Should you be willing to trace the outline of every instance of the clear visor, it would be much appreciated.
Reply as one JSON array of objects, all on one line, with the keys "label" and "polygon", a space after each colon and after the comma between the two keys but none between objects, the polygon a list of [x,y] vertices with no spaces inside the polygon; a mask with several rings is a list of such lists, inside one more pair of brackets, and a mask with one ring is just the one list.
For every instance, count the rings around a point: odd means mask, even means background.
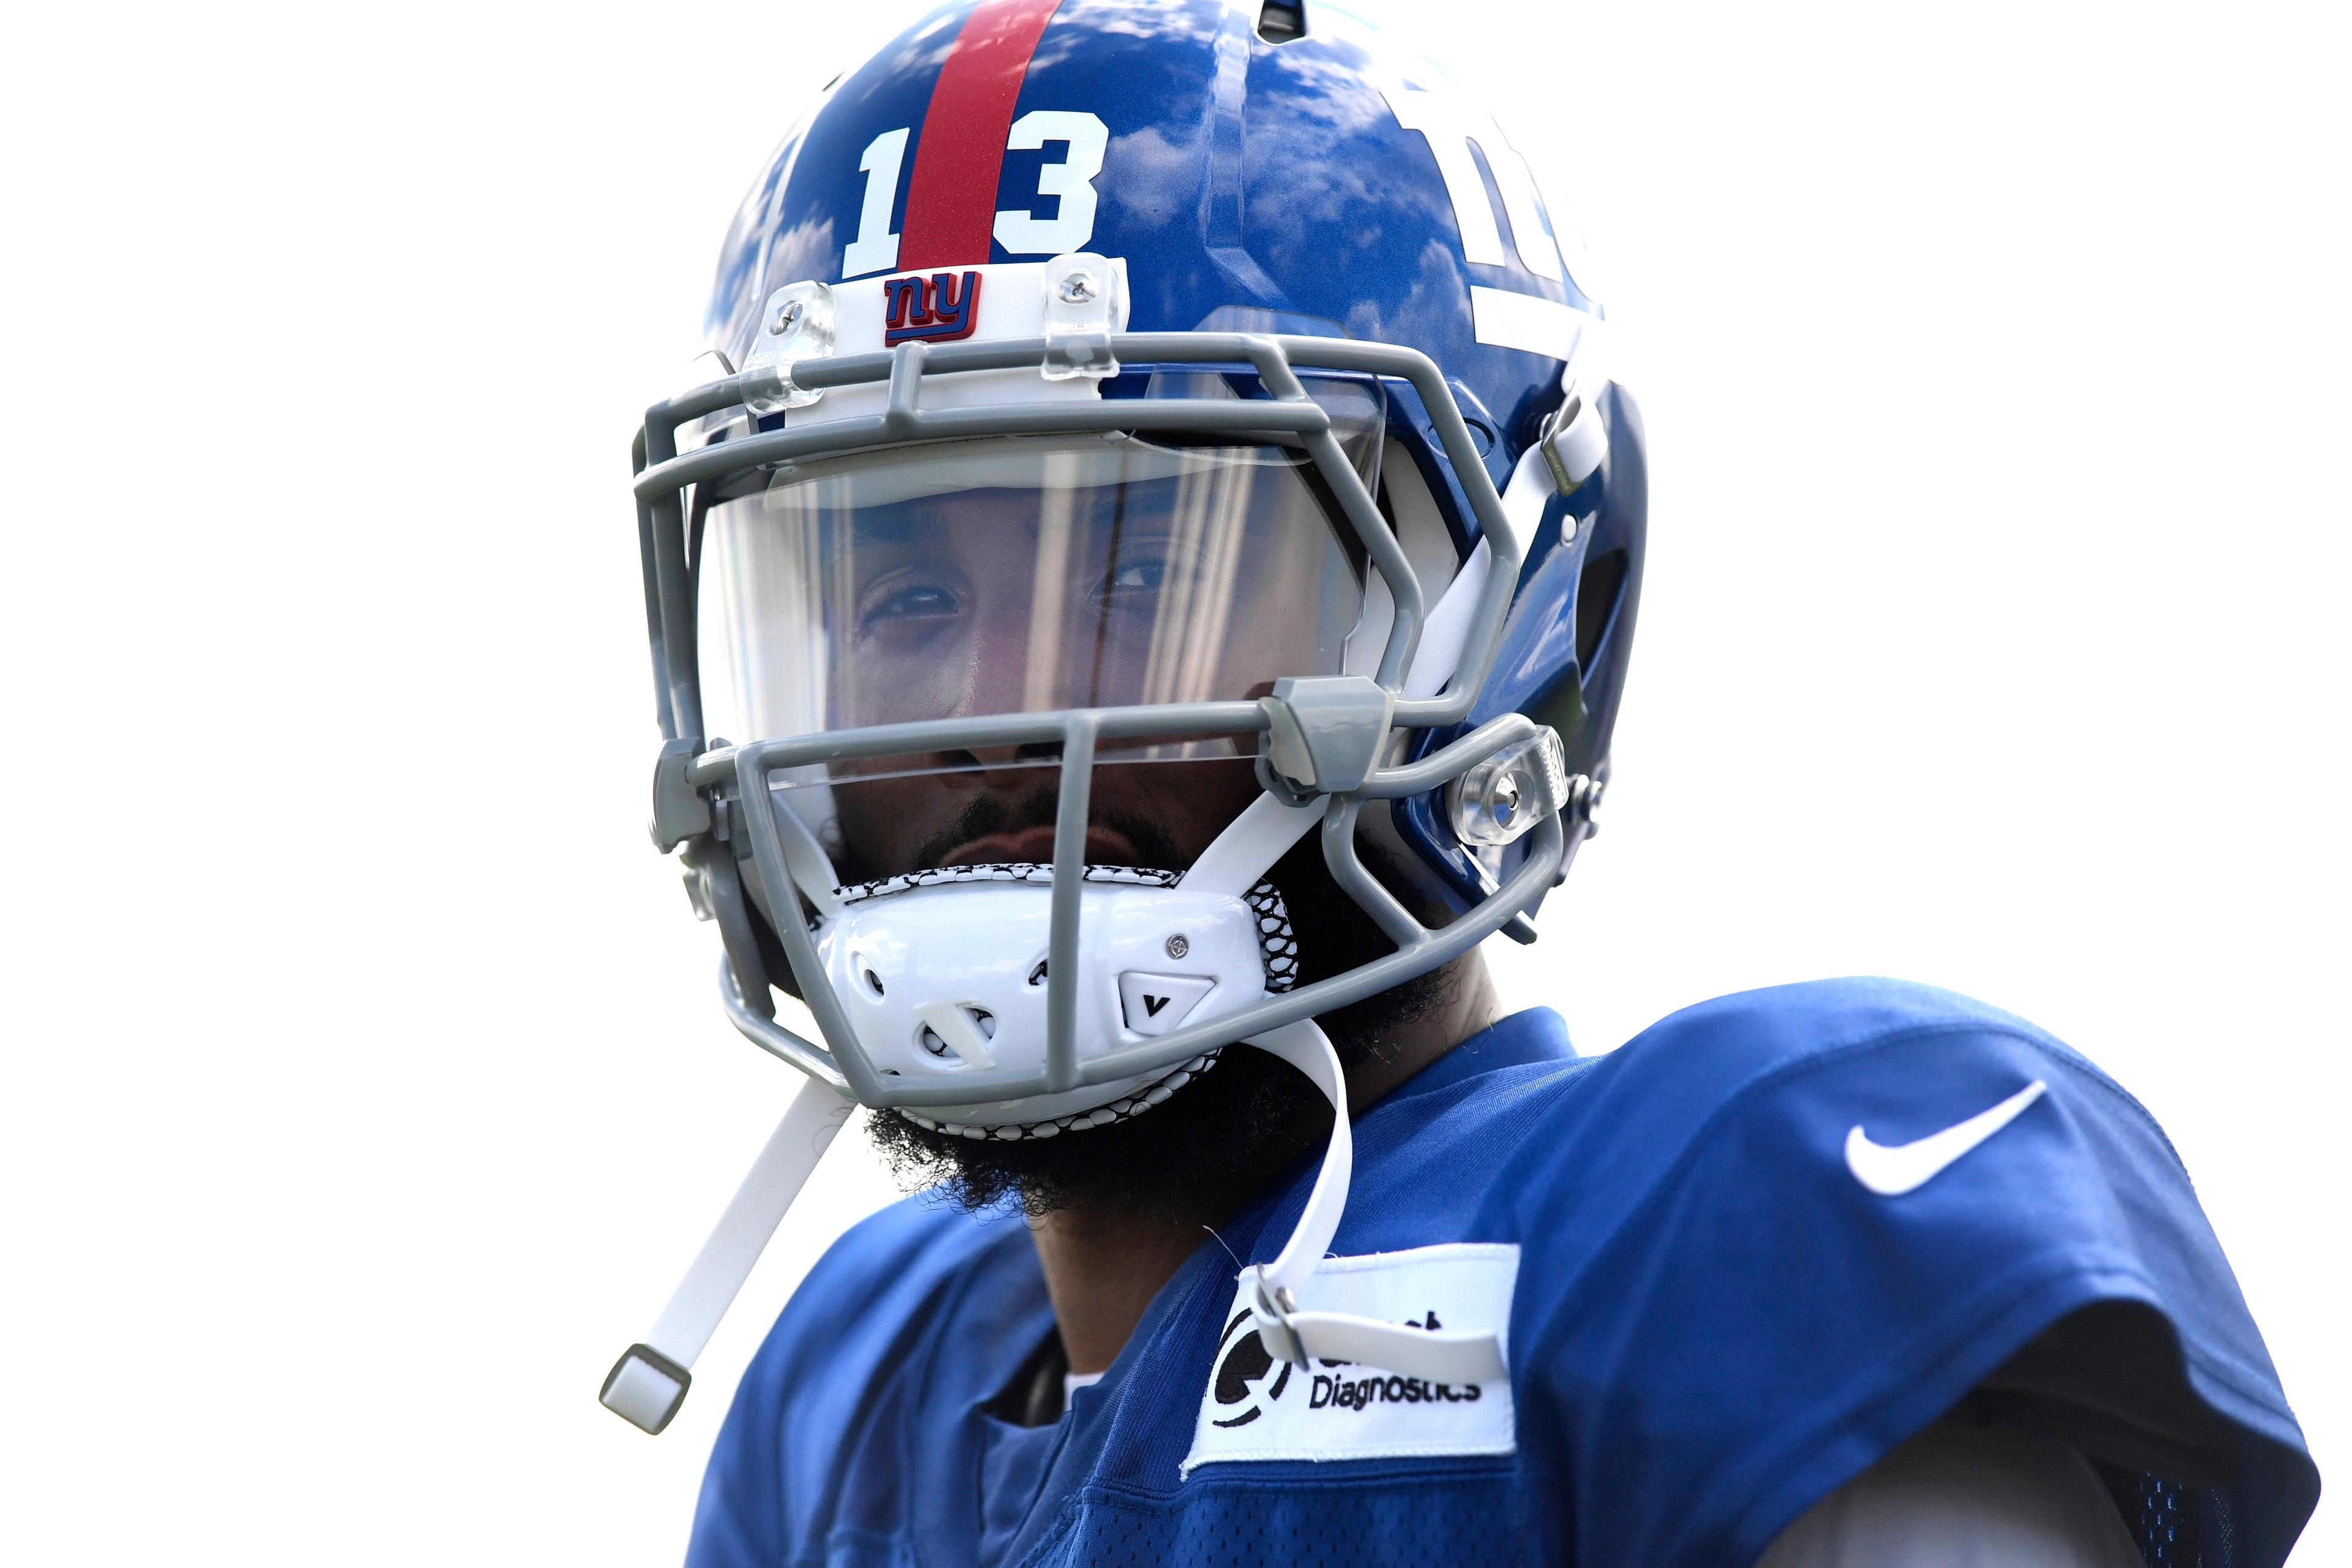
[{"label": "clear visor", "polygon": [[[698,562],[699,658],[708,732],[738,741],[964,716],[1255,698],[1279,677],[1339,673],[1365,608],[1361,557],[1320,473],[1302,450],[1279,445],[1175,445],[1117,433],[1061,437],[1015,437],[836,458],[747,475],[707,510]],[[1175,738],[1127,752],[1125,760],[1234,754],[1233,741]],[[907,771],[937,771],[943,758],[898,759]]]}]

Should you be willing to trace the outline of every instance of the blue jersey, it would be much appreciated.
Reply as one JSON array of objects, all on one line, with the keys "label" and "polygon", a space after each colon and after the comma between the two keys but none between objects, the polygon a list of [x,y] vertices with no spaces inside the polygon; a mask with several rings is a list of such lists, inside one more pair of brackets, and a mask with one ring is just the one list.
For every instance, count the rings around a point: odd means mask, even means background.
[{"label": "blue jersey", "polygon": [[1115,1365],[1050,1426],[1016,1425],[1002,1401],[1055,1329],[1039,1266],[1021,1217],[911,1199],[858,1226],[810,1273],[751,1366],[713,1452],[688,1552],[689,1565],[1528,1563],[1638,1568],[1748,1563],[1805,1508],[1954,1408],[2057,1427],[2100,1460],[2130,1524],[2207,1568],[2279,1564],[2317,1497],[2317,1479],[2257,1331],[2176,1155],[2147,1112],[2078,1055],[2020,1020],[1952,994],[1888,981],[1843,981],[1742,994],[1676,1014],[1611,1055],[1580,1060],[1552,1013],[1518,1014],[1454,1050],[1356,1120],[1356,1178],[1319,1287],[1398,1322],[1505,1329],[1508,1382],[1451,1387],[1329,1363],[1299,1369],[1266,1357],[1235,1309],[1235,1264],[1271,1260],[1301,1212],[1313,1162],[1276,1182],[1163,1287]]}]

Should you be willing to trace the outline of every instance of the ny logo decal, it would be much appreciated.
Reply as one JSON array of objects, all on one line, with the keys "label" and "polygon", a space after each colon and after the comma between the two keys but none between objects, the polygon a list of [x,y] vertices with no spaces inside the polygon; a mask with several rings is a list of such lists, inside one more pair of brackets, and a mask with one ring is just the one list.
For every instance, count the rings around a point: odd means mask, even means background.
[{"label": "ny logo decal", "polygon": [[887,279],[883,282],[885,303],[885,347],[909,341],[949,342],[969,338],[976,328],[975,307],[982,279],[978,271],[967,270],[959,275],[945,272]]}]

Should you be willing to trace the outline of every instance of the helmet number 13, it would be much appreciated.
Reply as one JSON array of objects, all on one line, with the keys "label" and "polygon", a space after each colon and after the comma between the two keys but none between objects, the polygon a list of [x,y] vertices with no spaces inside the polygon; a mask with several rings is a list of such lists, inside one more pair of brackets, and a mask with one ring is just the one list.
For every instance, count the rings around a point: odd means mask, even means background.
[{"label": "helmet number 13", "polygon": [[[1010,127],[1005,151],[1037,151],[1057,142],[1065,145],[1064,156],[1041,165],[1034,201],[1057,198],[1057,209],[1049,216],[1039,216],[1031,205],[1000,210],[993,216],[992,233],[996,243],[1015,255],[1055,255],[1084,249],[1092,237],[1098,201],[1093,182],[1101,170],[1109,136],[1101,118],[1088,111],[1037,110],[1021,115]],[[876,136],[862,152],[858,169],[866,175],[857,233],[845,248],[843,269],[845,279],[898,268],[900,235],[889,226],[911,132],[898,127]]]}]

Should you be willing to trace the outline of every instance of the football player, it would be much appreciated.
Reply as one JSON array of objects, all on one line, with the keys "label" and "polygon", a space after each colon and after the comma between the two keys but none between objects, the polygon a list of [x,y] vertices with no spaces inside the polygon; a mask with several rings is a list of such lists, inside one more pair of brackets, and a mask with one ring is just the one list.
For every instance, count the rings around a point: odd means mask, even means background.
[{"label": "football player", "polygon": [[[691,1363],[810,1167],[856,1103],[893,1160],[933,1189],[854,1228],[807,1277],[734,1396],[692,1529],[691,1564],[904,1563],[2206,1564],[2279,1564],[2316,1499],[2317,1477],[2226,1262],[2162,1133],[2096,1068],[2027,1023],[1958,996],[1888,981],[1804,984],[1704,1003],[1601,1058],[1580,1058],[1549,1011],[1503,1016],[1477,951],[1496,931],[1522,940],[1594,820],[1636,618],[1646,525],[1643,424],[1522,160],[1479,104],[1340,16],[1275,0],[954,0],[837,81],[766,168],[726,239],[709,316],[709,376],[646,417],[636,488],[661,729],[653,826],[724,946],[721,998],[739,1029],[810,1078],[656,1328],[612,1369],[603,1402],[657,1432],[688,1394]],[[815,1038],[778,1018],[779,991],[808,1005]]]}]

